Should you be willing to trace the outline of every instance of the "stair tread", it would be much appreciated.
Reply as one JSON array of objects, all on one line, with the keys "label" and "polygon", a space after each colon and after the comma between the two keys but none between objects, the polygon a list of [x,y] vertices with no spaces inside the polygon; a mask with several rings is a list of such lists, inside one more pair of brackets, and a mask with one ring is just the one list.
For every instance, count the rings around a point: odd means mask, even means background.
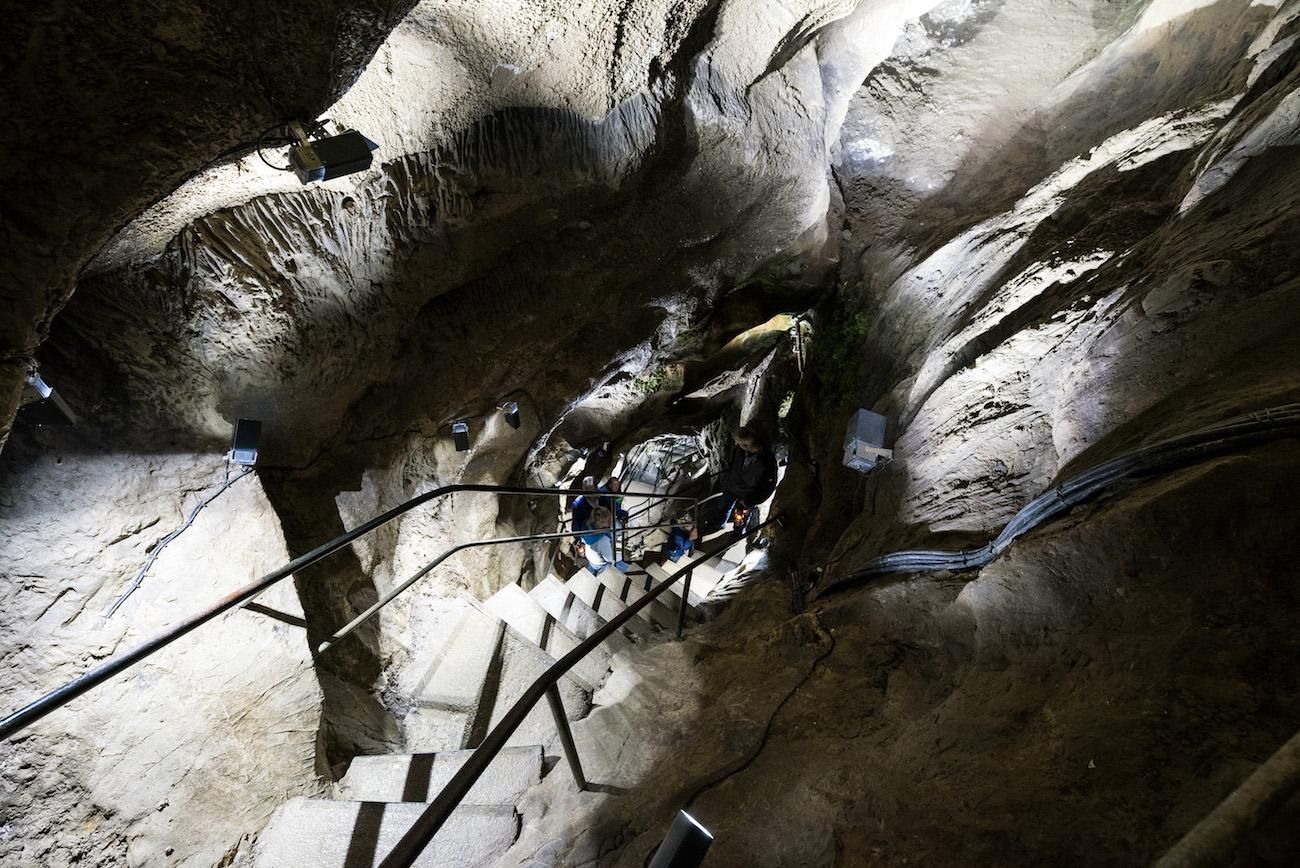
[{"label": "stair tread", "polygon": [[[558,660],[579,644],[581,640],[561,624],[534,599],[517,584],[512,583],[503,587],[484,603],[484,607],[507,624],[522,637],[539,648],[549,656]],[[569,670],[569,674],[590,691],[598,687],[607,671],[611,650],[599,645]]]},{"label": "stair tread", "polygon": [[[607,623],[607,619],[602,616],[563,583],[553,576],[548,576],[529,593],[542,607],[579,638],[585,639]],[[613,653],[626,647],[629,640],[619,632],[615,632],[602,643]]]},{"label": "stair tread", "polygon": [[[395,803],[295,798],[278,807],[257,841],[253,865],[258,868],[359,868],[378,865],[427,807],[419,803]],[[420,868],[467,868],[494,865],[519,834],[519,817],[513,806],[482,806],[468,805],[457,808],[414,864]]]},{"label": "stair tread", "polygon": [[[720,572],[709,563],[696,563],[691,580],[691,594],[693,602],[697,595],[701,598],[706,597],[719,582],[723,580],[724,574]],[[676,563],[668,562],[662,565],[653,565],[648,568],[649,573],[658,581],[667,577],[689,565],[688,558],[683,558]]]},{"label": "stair tread", "polygon": [[[689,606],[695,608],[702,604],[713,586],[706,580],[702,580],[698,573],[692,577],[689,593]],[[650,581],[656,584],[666,579],[680,568],[679,564],[668,562],[662,565],[649,565],[647,568]],[[680,592],[684,582],[679,578],[665,594],[666,597],[670,595],[672,600],[665,599],[666,604],[675,607],[680,597]]]},{"label": "stair tread", "polygon": [[[357,756],[337,787],[337,798],[353,801],[424,802],[432,800],[475,751],[466,749],[424,753]],[[463,800],[466,805],[515,805],[527,789],[540,781],[543,755],[542,745],[505,747],[491,762]]]},{"label": "stair tread", "polygon": [[[644,585],[637,581],[629,581],[625,574],[612,566],[601,572],[597,578],[615,595],[629,606],[642,598],[645,594]],[[677,615],[658,599],[637,611],[637,616],[662,628],[675,628]]]},{"label": "stair tread", "polygon": [[[626,610],[627,605],[608,589],[588,569],[582,568],[563,584],[608,622]],[[630,636],[644,636],[651,632],[650,626],[641,618],[632,618],[623,627],[624,634]]]},{"label": "stair tread", "polygon": [[405,668],[404,691],[413,698],[413,707],[403,720],[403,731],[408,746],[427,751],[451,750],[465,748],[493,661],[498,651],[504,629],[501,623],[458,601],[448,601],[459,609],[453,628],[445,632],[443,642],[420,649],[415,662]]}]

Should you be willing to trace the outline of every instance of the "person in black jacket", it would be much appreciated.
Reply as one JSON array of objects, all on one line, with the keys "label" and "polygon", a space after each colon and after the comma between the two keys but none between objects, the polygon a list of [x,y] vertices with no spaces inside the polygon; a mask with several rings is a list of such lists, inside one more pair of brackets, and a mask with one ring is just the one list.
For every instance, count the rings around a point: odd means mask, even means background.
[{"label": "person in black jacket", "polygon": [[753,527],[758,518],[756,507],[771,496],[776,486],[777,464],[774,453],[759,434],[748,426],[742,426],[733,434],[734,446],[722,476],[722,495],[708,527],[718,527],[729,520],[736,531],[742,533]]}]

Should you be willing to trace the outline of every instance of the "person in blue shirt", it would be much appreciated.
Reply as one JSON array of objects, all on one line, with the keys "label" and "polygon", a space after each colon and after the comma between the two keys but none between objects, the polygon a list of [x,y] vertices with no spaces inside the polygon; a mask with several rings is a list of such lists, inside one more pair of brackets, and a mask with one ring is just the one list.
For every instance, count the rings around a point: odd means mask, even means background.
[{"label": "person in blue shirt", "polygon": [[584,545],[589,568],[593,574],[598,574],[612,564],[618,569],[625,571],[630,570],[630,564],[616,559],[613,548],[613,523],[614,514],[607,506],[597,505],[591,511],[589,522],[585,528],[577,528],[591,531],[580,538]]}]

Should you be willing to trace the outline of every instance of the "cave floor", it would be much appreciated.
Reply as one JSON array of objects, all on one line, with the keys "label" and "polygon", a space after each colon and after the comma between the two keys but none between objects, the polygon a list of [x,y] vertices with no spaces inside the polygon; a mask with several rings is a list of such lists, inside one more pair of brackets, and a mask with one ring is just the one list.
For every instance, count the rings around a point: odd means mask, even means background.
[{"label": "cave floor", "polygon": [[[1300,550],[1285,517],[1270,510],[1300,484],[1300,451],[1286,441],[1179,471],[1075,512],[1022,540],[980,573],[904,577],[820,600],[812,610],[791,616],[786,583],[774,577],[755,584],[712,622],[689,633],[685,641],[631,649],[618,656],[591,715],[573,727],[592,790],[578,793],[562,764],[524,799],[524,831],[502,864],[639,866],[646,863],[677,809],[685,807],[717,836],[708,859],[713,866],[1133,864],[1157,857],[1299,727],[1300,679],[1293,664],[1300,642],[1292,628],[1300,604],[1291,564]],[[1256,864],[1293,864],[1300,850],[1293,810],[1287,810],[1252,842]]]}]

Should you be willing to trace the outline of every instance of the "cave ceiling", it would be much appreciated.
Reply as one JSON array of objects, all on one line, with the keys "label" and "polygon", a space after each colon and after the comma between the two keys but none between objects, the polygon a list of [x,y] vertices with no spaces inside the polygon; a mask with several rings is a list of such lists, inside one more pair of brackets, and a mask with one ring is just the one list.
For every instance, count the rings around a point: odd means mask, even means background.
[{"label": "cave ceiling", "polygon": [[[13,187],[5,228],[19,257],[12,287],[17,312],[4,336],[12,372],[50,335],[36,355],[87,420],[87,435],[141,448],[221,444],[237,416],[264,419],[270,460],[299,467],[355,442],[381,443],[410,430],[487,412],[505,395],[522,394],[550,422],[611,378],[707,353],[782,309],[804,308],[839,238],[826,223],[836,194],[825,157],[852,90],[834,82],[860,80],[885,43],[819,58],[817,45],[839,24],[865,27],[855,2],[808,2],[772,9],[729,3],[427,3],[322,10],[283,6],[274,14],[294,27],[236,24],[196,3],[170,9],[148,28],[124,17],[95,34],[79,16],[30,15],[27,65],[58,62],[57,44],[113,44],[96,61],[117,71],[102,100],[77,88],[85,72],[60,71],[64,102],[19,77],[18,149],[37,148],[38,129],[63,131],[62,145]],[[364,173],[308,187],[264,164],[283,160],[283,149],[251,150],[261,133],[288,118],[323,116],[362,131],[381,145],[374,168]],[[708,328],[713,304],[759,269],[777,270],[791,290],[760,293],[745,316]],[[885,4],[876,22],[891,33],[918,4]],[[44,191],[81,190],[42,204]],[[270,33],[294,47],[279,53]]]}]

